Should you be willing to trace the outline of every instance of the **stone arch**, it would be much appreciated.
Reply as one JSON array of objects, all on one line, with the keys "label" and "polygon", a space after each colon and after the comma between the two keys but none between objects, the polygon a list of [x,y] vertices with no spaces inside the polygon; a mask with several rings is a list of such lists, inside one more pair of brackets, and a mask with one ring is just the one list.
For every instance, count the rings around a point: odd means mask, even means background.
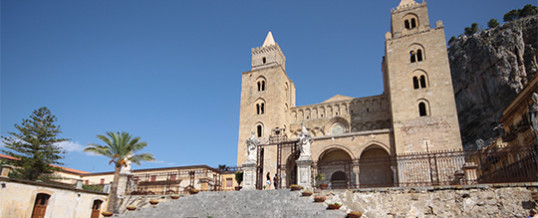
[{"label": "stone arch", "polygon": [[340,188],[345,188],[349,187],[349,185],[355,183],[351,180],[355,177],[352,171],[353,158],[352,154],[348,149],[343,146],[339,145],[330,145],[319,155],[317,164],[318,168],[318,174],[325,174],[326,181],[320,181],[325,184],[329,184],[331,188],[335,189]]},{"label": "stone arch", "polygon": [[296,163],[295,158],[297,154],[295,153],[291,153],[286,160],[286,167],[285,165],[286,172],[285,179],[286,183],[285,184],[289,185],[293,184],[297,184],[297,167]]},{"label": "stone arch", "polygon": [[413,13],[407,13],[402,17],[404,29],[411,30],[412,30],[418,27],[419,25],[419,20],[417,14]]},{"label": "stone arch", "polygon": [[260,98],[256,99],[255,103],[256,107],[255,105],[256,114],[259,115],[264,114],[266,110],[266,103],[264,99],[263,98]]},{"label": "stone arch", "polygon": [[[353,153],[350,149],[345,146],[337,144],[331,144],[333,145],[326,146],[326,148],[318,155],[317,160],[320,161],[345,160],[350,160],[355,159]],[[336,152],[338,153],[333,153]]]},{"label": "stone arch", "polygon": [[412,63],[424,61],[426,58],[426,53],[425,49],[423,45],[418,43],[414,43],[409,46],[409,48],[410,62]]},{"label": "stone arch", "polygon": [[331,134],[332,136],[333,130],[333,129],[335,126],[336,125],[341,124],[344,130],[343,133],[348,133],[350,128],[350,124],[349,123],[345,118],[338,116],[331,118],[327,124],[326,123],[325,129],[327,129],[329,134]]},{"label": "stone arch", "polygon": [[394,183],[393,176],[394,174],[391,168],[391,159],[389,153],[385,148],[377,144],[371,144],[364,149],[361,153],[359,161],[359,181],[360,187],[383,187],[390,186]]},{"label": "stone arch", "polygon": [[263,76],[258,76],[256,79],[256,85],[257,89],[256,89],[258,92],[265,91],[267,87],[267,81],[265,77]]},{"label": "stone arch", "polygon": [[429,82],[428,75],[424,70],[420,69],[416,70],[411,74],[411,75],[413,83],[413,88],[416,89],[420,89],[429,87]]},{"label": "stone arch", "polygon": [[254,131],[257,137],[263,137],[265,135],[264,132],[265,131],[264,124],[261,122],[257,122],[255,125],[255,131]]},{"label": "stone arch", "polygon": [[308,109],[305,109],[305,119],[307,120],[313,118],[311,116],[311,112],[310,108],[306,108]]},{"label": "stone arch", "polygon": [[431,116],[431,112],[430,105],[429,101],[427,99],[421,98],[422,99],[418,99],[416,104],[417,106],[418,114],[420,117],[424,117]]}]

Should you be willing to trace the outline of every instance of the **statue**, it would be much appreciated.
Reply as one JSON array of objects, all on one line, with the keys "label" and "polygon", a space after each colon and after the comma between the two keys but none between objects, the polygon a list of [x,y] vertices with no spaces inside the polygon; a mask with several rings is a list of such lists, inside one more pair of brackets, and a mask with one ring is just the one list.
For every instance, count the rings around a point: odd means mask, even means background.
[{"label": "statue", "polygon": [[298,143],[301,153],[300,155],[303,156],[310,156],[311,154],[310,150],[310,146],[313,140],[312,139],[303,122],[302,126],[302,130],[300,134],[299,132],[298,139],[299,139]]},{"label": "statue", "polygon": [[247,162],[256,162],[257,160],[257,147],[259,144],[254,132],[252,132],[251,137],[247,139],[246,144],[247,142]]},{"label": "statue", "polygon": [[533,93],[532,100],[533,98],[533,104],[529,107],[529,111],[531,128],[532,128],[534,132],[538,132],[538,93]]}]

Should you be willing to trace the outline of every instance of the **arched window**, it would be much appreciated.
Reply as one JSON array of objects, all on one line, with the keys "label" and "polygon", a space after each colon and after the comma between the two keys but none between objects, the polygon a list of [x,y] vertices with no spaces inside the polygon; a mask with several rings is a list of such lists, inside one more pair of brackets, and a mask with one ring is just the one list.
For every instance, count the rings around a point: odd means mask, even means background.
[{"label": "arched window", "polygon": [[421,102],[418,104],[419,110],[419,114],[421,117],[424,116],[428,116],[427,110],[427,106],[425,102]]},{"label": "arched window", "polygon": [[266,81],[264,77],[260,76],[257,80],[257,88],[258,92],[265,91],[266,87]]},{"label": "arched window", "polygon": [[256,105],[256,113],[257,115],[264,114],[265,112],[265,103],[264,99],[260,98],[258,99],[257,99],[255,103]]},{"label": "arched window", "polygon": [[414,75],[413,79],[413,83],[414,89],[419,89],[419,81],[416,75],[415,77]]},{"label": "arched window", "polygon": [[411,21],[411,29],[415,28],[417,25],[416,23],[416,19],[414,18],[412,18]]},{"label": "arched window", "polygon": [[262,125],[260,124],[258,124],[256,128],[257,133],[257,137],[262,137],[263,129]]},{"label": "arched window", "polygon": [[331,135],[337,135],[344,134],[345,132],[345,128],[343,124],[339,123],[335,123],[332,127],[331,131]]},{"label": "arched window", "polygon": [[424,60],[424,53],[422,49],[416,49],[415,47],[416,50],[413,49],[409,52],[410,60],[411,63],[420,62]]},{"label": "arched window", "polygon": [[263,64],[267,63],[266,62],[266,57],[263,57],[262,60]]},{"label": "arched window", "polygon": [[406,29],[411,29],[410,25],[409,20],[405,20],[404,23]]},{"label": "arched window", "polygon": [[50,198],[50,195],[42,193],[38,193],[40,194],[37,194],[31,218],[32,217],[44,217],[45,215],[46,210],[49,198]]},{"label": "arched window", "polygon": [[423,59],[422,55],[422,51],[423,50],[419,49],[417,51],[417,61],[422,61]]},{"label": "arched window", "polygon": [[420,78],[420,82],[421,88],[426,88],[426,79],[425,75],[421,75]]}]

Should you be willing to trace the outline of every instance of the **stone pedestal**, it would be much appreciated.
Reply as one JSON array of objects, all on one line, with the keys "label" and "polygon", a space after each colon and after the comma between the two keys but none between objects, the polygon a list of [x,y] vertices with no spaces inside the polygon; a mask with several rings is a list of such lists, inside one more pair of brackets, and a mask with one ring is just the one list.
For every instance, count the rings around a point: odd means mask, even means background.
[{"label": "stone pedestal", "polygon": [[312,163],[311,156],[301,155],[297,161],[296,162],[298,171],[298,175],[297,180],[299,185],[305,188],[310,189],[312,188],[312,184],[311,167]]},{"label": "stone pedestal", "polygon": [[477,170],[478,166],[473,162],[467,162],[463,165],[462,169],[464,170],[465,179],[465,183],[466,185],[475,184],[477,183]]},{"label": "stone pedestal", "polygon": [[256,184],[256,163],[254,162],[250,162],[246,161],[242,166],[243,170],[243,185],[241,190],[255,190]]}]

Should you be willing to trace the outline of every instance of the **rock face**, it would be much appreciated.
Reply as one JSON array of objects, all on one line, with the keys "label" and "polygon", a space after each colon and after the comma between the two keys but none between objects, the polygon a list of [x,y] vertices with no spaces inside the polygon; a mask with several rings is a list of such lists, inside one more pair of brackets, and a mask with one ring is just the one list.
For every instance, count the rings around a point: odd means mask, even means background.
[{"label": "rock face", "polygon": [[485,30],[471,36],[462,36],[450,42],[448,51],[451,71],[462,139],[465,149],[471,149],[476,148],[475,141],[479,139],[487,140],[500,135],[503,131],[494,131],[502,115],[502,111],[517,95],[538,70],[537,60],[538,54],[538,16],[533,16],[507,23],[496,28]]}]

